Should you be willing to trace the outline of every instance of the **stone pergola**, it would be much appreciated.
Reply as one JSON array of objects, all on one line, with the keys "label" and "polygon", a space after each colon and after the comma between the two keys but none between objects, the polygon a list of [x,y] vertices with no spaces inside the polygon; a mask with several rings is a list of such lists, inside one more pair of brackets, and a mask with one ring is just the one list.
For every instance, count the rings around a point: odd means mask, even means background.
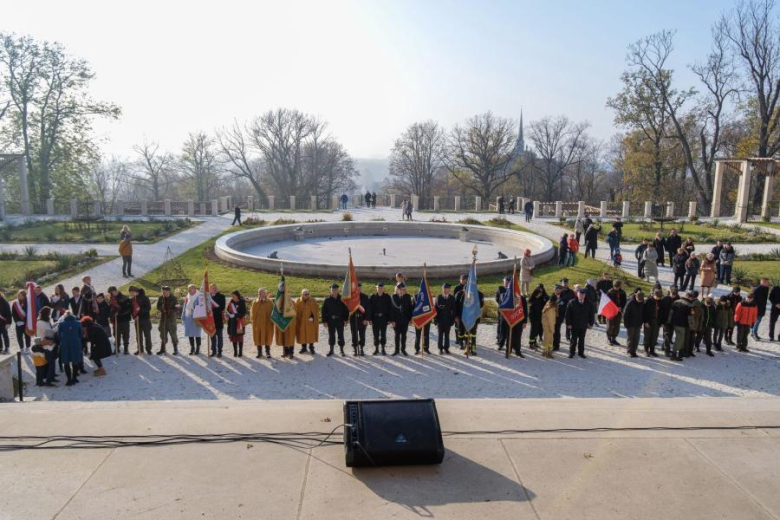
[{"label": "stone pergola", "polygon": [[725,170],[732,171],[740,176],[734,216],[735,220],[742,223],[747,222],[751,179],[753,170],[756,169],[765,174],[764,188],[762,200],[761,217],[765,218],[770,216],[770,207],[774,185],[774,178],[776,173],[780,168],[780,159],[774,158],[751,158],[747,159],[722,159],[716,160],[715,174],[711,210],[711,218],[720,218],[723,176]]}]

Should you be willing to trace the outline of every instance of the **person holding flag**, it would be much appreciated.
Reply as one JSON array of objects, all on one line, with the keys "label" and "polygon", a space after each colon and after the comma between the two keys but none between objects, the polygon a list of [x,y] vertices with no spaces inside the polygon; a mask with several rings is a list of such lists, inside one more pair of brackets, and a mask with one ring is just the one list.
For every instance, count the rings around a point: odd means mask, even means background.
[{"label": "person holding flag", "polygon": [[366,328],[371,319],[372,311],[369,297],[362,292],[362,284],[358,281],[357,286],[358,306],[350,315],[349,320],[353,352],[355,356],[363,356],[366,337]]},{"label": "person holding flag", "polygon": [[429,353],[430,326],[431,322],[437,315],[437,310],[433,302],[427,280],[425,264],[424,266],[423,277],[420,283],[420,288],[414,300],[414,305],[411,320],[415,327],[415,354],[419,354],[421,346],[421,336],[423,353]]},{"label": "person holding flag", "polygon": [[271,315],[271,319],[275,325],[275,345],[283,347],[283,356],[293,360],[294,355],[295,335],[295,325],[296,311],[287,287],[284,275],[282,270],[280,274],[280,281],[277,289],[277,293]]},{"label": "person holding flag", "polygon": [[523,358],[521,351],[521,341],[523,328],[527,322],[528,308],[526,297],[521,294],[521,288],[518,276],[517,265],[515,264],[512,277],[508,286],[504,292],[499,303],[499,312],[505,324],[506,344],[506,357],[508,358],[512,350],[517,356]]},{"label": "person holding flag", "polygon": [[[201,287],[196,293],[193,314],[194,323],[206,334],[207,341],[217,333],[215,311],[217,304],[213,301],[208,278],[208,270],[206,269],[204,273],[204,277]],[[200,353],[200,335],[198,332],[197,337],[197,345],[195,351],[196,356]],[[185,335],[190,336],[186,331],[185,326]]]},{"label": "person holding flag", "polygon": [[457,303],[457,311],[458,321],[462,324],[463,332],[464,346],[467,356],[472,355],[476,355],[476,337],[477,329],[481,316],[484,305],[484,296],[482,292],[478,290],[476,268],[476,246],[472,252],[473,256],[472,264],[470,268],[466,285],[463,290],[458,294]]},{"label": "person holding flag", "polygon": [[344,349],[344,328],[345,324],[349,319],[349,311],[340,294],[338,284],[331,284],[331,294],[323,302],[321,313],[321,319],[323,326],[326,326],[328,330],[328,337],[329,351],[326,356],[332,356],[334,352],[334,348],[337,341],[340,349],[341,356],[345,356]]},{"label": "person holding flag", "polygon": [[451,295],[451,285],[445,282],[442,287],[442,293],[436,297],[435,304],[436,314],[434,318],[434,323],[437,327],[438,343],[439,354],[449,354],[450,342],[450,330],[455,322],[456,312],[455,297]]},{"label": "person holding flag", "polygon": [[27,295],[23,289],[17,292],[17,298],[13,303],[11,307],[18,345],[21,353],[29,353],[31,345],[31,336],[26,333],[28,315],[30,315]]},{"label": "person holding flag", "polygon": [[414,306],[411,296],[407,294],[406,284],[403,282],[396,283],[395,292],[392,297],[393,308],[391,322],[394,329],[394,335],[395,349],[392,355],[395,356],[400,353],[407,357],[406,346],[408,327],[412,317]]}]

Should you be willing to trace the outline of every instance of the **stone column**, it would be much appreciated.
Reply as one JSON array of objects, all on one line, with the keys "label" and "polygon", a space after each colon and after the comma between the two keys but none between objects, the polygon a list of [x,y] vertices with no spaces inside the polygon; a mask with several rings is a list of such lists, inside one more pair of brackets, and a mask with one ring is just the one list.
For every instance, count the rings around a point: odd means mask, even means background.
[{"label": "stone column", "polygon": [[697,210],[697,202],[695,201],[689,201],[688,216],[689,220],[693,220],[696,216]]},{"label": "stone column", "polygon": [[395,208],[396,206],[396,194],[390,194],[390,206],[391,208]]},{"label": "stone column", "polygon": [[212,216],[216,217],[219,216],[219,199],[215,199],[211,201]]},{"label": "stone column", "polygon": [[541,202],[539,201],[534,201],[533,204],[533,215],[532,215],[534,219],[538,218],[540,216]]},{"label": "stone column", "polygon": [[516,196],[516,211],[518,211],[522,212],[523,210],[523,198],[518,196],[517,198]]},{"label": "stone column", "polygon": [[125,201],[116,201],[116,208],[115,213],[120,216],[123,216],[125,212]]},{"label": "stone column", "polygon": [[434,208],[433,208],[435,212],[439,212],[440,210],[440,197],[438,196],[434,196]]},{"label": "stone column", "polygon": [[54,215],[54,200],[53,198],[49,198],[46,202],[46,211],[47,215],[52,216]]},{"label": "stone column", "polygon": [[189,200],[188,202],[187,215],[190,217],[194,216],[195,212],[195,201],[193,200]]},{"label": "stone column", "polygon": [[289,198],[290,206],[290,210],[296,210],[296,196],[292,195]]},{"label": "stone column", "polygon": [[761,218],[768,218],[770,214],[770,205],[772,201],[774,178],[775,173],[774,170],[774,164],[769,163],[765,177],[765,181],[762,201]]},{"label": "stone column", "polygon": [[644,218],[649,219],[652,217],[652,204],[654,204],[650,201],[645,201],[644,206]]},{"label": "stone column", "polygon": [[722,192],[723,172],[726,165],[722,162],[718,161],[715,166],[714,181],[712,203],[710,216],[713,218],[720,218],[720,211]]},{"label": "stone column", "polygon": [[77,219],[78,217],[78,201],[75,199],[70,199],[70,213],[71,219]]},{"label": "stone column", "polygon": [[248,211],[254,211],[255,206],[254,205],[254,196],[249,196],[247,197]]},{"label": "stone column", "polygon": [[318,207],[317,200],[317,196],[315,195],[311,195],[310,198],[310,207],[311,211],[317,211]]},{"label": "stone column", "polygon": [[4,180],[0,178],[0,220],[5,220],[5,210],[4,189]]},{"label": "stone column", "polygon": [[461,197],[459,196],[455,196],[454,199],[454,211],[456,212],[460,211],[461,203]]},{"label": "stone column", "polygon": [[497,196],[496,199],[496,208],[497,208],[496,210],[498,213],[499,203],[500,196]]},{"label": "stone column", "polygon": [[[333,195],[332,198],[332,209],[336,210],[335,209],[339,208],[339,198],[337,195]],[[391,198],[394,202],[394,195],[392,195]]]},{"label": "stone column", "polygon": [[419,196],[417,195],[412,195],[411,197],[412,207],[415,212],[419,210]]},{"label": "stone column", "polygon": [[623,201],[622,204],[622,218],[626,219],[630,217],[630,201]]},{"label": "stone column", "polygon": [[562,206],[563,202],[561,201],[556,201],[555,204],[555,217],[560,219],[563,215],[563,211]]},{"label": "stone column", "polygon": [[165,216],[171,216],[172,212],[172,208],[171,201],[170,199],[165,199],[164,202],[164,212]]},{"label": "stone column", "polygon": [[481,211],[481,207],[482,197],[480,196],[476,196],[475,199],[475,211],[477,212]]},{"label": "stone column", "polygon": [[27,166],[25,158],[20,158],[18,161],[19,178],[20,186],[21,206],[22,214],[27,216],[31,213],[29,197],[29,191],[27,173]]},{"label": "stone column", "polygon": [[269,210],[274,210],[275,208],[275,196],[271,195],[269,195],[268,198]]},{"label": "stone column", "polygon": [[144,200],[142,200],[140,204],[141,208],[140,212],[142,216],[148,216],[148,201]]},{"label": "stone column", "polygon": [[750,186],[752,173],[751,170],[751,164],[747,161],[742,161],[741,176],[739,180],[735,213],[734,217],[738,222],[743,223],[747,221],[747,217]]},{"label": "stone column", "polygon": [[672,218],[674,217],[675,209],[675,204],[673,201],[669,201],[668,203],[667,201],[666,213],[666,217],[668,218]]},{"label": "stone column", "polygon": [[605,218],[607,217],[607,201],[600,201],[600,218],[604,219]]},{"label": "stone column", "polygon": [[585,214],[585,202],[583,201],[578,201],[578,205],[577,216],[579,218],[583,218]]}]

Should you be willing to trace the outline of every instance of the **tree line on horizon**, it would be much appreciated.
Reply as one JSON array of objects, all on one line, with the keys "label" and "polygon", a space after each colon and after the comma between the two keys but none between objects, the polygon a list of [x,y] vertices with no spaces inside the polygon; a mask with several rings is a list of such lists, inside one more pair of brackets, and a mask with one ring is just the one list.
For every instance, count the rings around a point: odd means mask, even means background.
[{"label": "tree line on horizon", "polygon": [[[420,195],[423,208],[433,196],[477,195],[488,201],[499,195],[521,195],[542,201],[676,201],[680,206],[692,198],[707,212],[711,202],[716,157],[776,157],[780,149],[780,20],[774,0],[752,0],[739,3],[713,24],[710,52],[689,66],[695,84],[683,84],[669,63],[674,55],[674,31],[661,30],[629,45],[620,90],[607,98],[618,132],[606,142],[590,135],[587,121],[573,121],[564,115],[546,116],[530,122],[524,130],[525,150],[517,150],[519,123],[488,111],[447,128],[430,119],[412,123],[397,137],[389,153],[387,178],[376,189],[405,196]],[[316,195],[319,206],[328,208],[333,195],[354,192],[360,183],[359,165],[320,117],[281,107],[210,132],[192,131],[178,150],[165,150],[153,139],[135,144],[130,157],[104,156],[91,125],[96,118],[120,119],[121,107],[91,98],[88,88],[95,75],[86,61],[69,54],[62,44],[38,41],[28,36],[0,32],[0,153],[22,153],[27,166],[30,198],[35,208],[43,208],[48,197],[98,199],[110,207],[116,200],[210,200],[223,194],[240,199],[251,193],[262,202],[270,195],[306,199]],[[8,162],[0,173],[6,181],[7,199],[18,200],[18,175]],[[763,174],[759,171],[752,186],[754,204],[760,204]],[[726,175],[724,190],[727,203],[736,188],[737,177]]]}]

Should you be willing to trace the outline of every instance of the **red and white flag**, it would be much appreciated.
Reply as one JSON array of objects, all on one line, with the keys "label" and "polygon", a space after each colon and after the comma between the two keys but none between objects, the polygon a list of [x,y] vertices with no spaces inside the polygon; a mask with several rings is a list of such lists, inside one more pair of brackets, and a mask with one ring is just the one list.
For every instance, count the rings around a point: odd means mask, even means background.
[{"label": "red and white flag", "polygon": [[616,304],[608,297],[605,293],[601,292],[600,301],[599,303],[598,314],[608,319],[615,317],[620,311]]},{"label": "red and white flag", "polygon": [[199,292],[195,296],[188,295],[188,298],[195,298],[193,316],[195,322],[209,337],[213,337],[216,333],[215,318],[214,320],[213,310],[216,305],[212,300],[209,288],[208,273],[207,268],[204,274],[204,278]]},{"label": "red and white flag", "polygon": [[37,333],[37,315],[39,310],[37,307],[37,300],[35,292],[36,283],[31,281],[26,283],[27,295],[27,311],[25,319],[25,331],[28,336],[35,337]]}]

